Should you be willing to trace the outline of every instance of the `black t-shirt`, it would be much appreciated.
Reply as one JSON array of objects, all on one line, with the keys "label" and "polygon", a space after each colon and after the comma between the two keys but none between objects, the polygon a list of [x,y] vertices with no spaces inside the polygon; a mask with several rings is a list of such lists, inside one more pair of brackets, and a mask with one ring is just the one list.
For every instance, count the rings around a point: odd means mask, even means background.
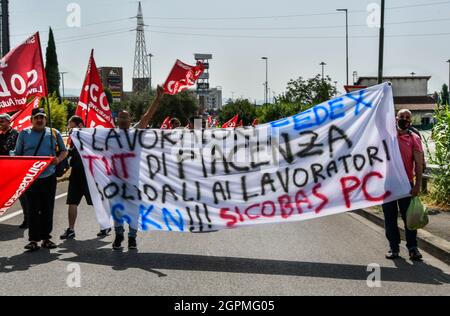
[{"label": "black t-shirt", "polygon": [[11,150],[15,150],[17,139],[19,134],[17,130],[11,128],[9,131],[4,134],[0,134],[0,155],[5,156],[9,156],[9,154]]},{"label": "black t-shirt", "polygon": [[73,170],[79,171],[80,170],[84,170],[83,166],[82,159],[76,147],[75,146],[71,146],[71,147],[69,150],[69,154],[71,158],[70,161],[70,166],[71,166]]}]

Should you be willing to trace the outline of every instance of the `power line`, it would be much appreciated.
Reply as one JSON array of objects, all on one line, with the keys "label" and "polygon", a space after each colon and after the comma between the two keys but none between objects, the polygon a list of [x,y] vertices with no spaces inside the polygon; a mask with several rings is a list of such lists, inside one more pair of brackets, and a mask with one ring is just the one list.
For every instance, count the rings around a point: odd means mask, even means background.
[{"label": "power line", "polygon": [[[57,31],[74,30],[80,29],[86,27],[97,25],[114,23],[117,22],[122,21],[131,20],[131,18],[122,18],[120,19],[108,20],[97,22],[85,24],[82,24],[82,26],[78,28],[79,27],[65,27],[53,28],[53,31]],[[19,34],[11,35],[11,37],[18,37],[27,36],[31,34],[29,33],[21,33],[23,34]],[[48,33],[48,31],[41,31],[41,33]]]},{"label": "power line", "polygon": [[[280,15],[264,16],[252,16],[230,17],[164,17],[152,16],[146,19],[161,20],[190,20],[188,21],[197,20],[202,20],[206,21],[213,20],[243,20],[266,19],[278,19],[285,18],[306,17],[325,16],[336,15],[340,12],[331,11],[329,12],[316,13],[302,14]],[[441,2],[424,3],[399,6],[394,7],[386,8],[386,10],[392,10],[410,8],[424,7],[433,6],[439,5],[450,4],[450,1],[439,1]],[[352,10],[348,13],[367,13],[367,10]]]},{"label": "power line", "polygon": [[[326,29],[345,28],[345,25],[333,25],[319,26],[321,25],[313,26],[300,26],[278,27],[206,27],[184,26],[176,26],[154,25],[152,23],[151,28],[172,29],[180,29],[217,30],[234,30],[238,31],[245,30],[282,30],[305,29]],[[450,18],[442,18],[440,19],[417,20],[409,21],[393,22],[384,24],[388,25],[395,25],[423,23],[441,22],[446,21],[450,21]],[[355,24],[353,25],[348,26],[354,28],[359,27],[367,27],[367,24]]]},{"label": "power line", "polygon": [[72,39],[60,40],[57,41],[58,46],[60,44],[61,44],[77,42],[79,41],[93,39],[106,37],[115,35],[128,33],[132,31],[133,30],[128,30],[124,31],[119,31],[111,33],[103,34],[104,35],[89,36]]},{"label": "power line", "polygon": [[[324,36],[310,35],[306,36],[302,35],[298,36],[268,36],[246,35],[217,34],[197,33],[171,32],[159,31],[153,31],[152,29],[151,33],[156,33],[172,35],[195,36],[211,37],[228,38],[243,38],[266,39],[341,39],[346,37],[344,36]],[[436,33],[414,34],[403,34],[387,35],[384,37],[390,37],[394,38],[399,37],[412,37],[445,36],[450,35],[450,32],[446,33]],[[358,39],[371,38],[378,38],[378,35],[363,35],[361,36],[350,36],[350,38]]]},{"label": "power line", "polygon": [[119,32],[131,31],[130,28],[120,28],[122,29],[117,29],[99,32],[95,33],[85,34],[76,35],[72,36],[58,38],[55,40],[62,41],[67,40],[76,39],[84,37],[90,37],[100,35],[106,34],[105,35],[114,33]]}]

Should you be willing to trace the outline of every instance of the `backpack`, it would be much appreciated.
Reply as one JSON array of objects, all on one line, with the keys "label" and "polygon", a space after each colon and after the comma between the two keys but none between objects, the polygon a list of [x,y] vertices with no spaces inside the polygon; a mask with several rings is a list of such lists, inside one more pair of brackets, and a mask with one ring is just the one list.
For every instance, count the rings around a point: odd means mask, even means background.
[{"label": "backpack", "polygon": [[[63,176],[70,168],[69,162],[67,156],[66,158],[59,162],[56,166],[55,174],[58,178]],[[53,137],[55,140],[55,153],[58,157],[62,150],[60,149],[57,138],[56,130],[52,128],[52,133]]]}]

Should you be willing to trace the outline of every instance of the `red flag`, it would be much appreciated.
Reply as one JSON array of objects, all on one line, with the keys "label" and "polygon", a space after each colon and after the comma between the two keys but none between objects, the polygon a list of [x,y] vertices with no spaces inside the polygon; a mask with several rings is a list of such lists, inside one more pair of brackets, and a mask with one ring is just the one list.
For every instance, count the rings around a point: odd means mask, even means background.
[{"label": "red flag", "polygon": [[237,127],[243,127],[244,126],[243,121],[242,119],[241,119],[238,124]]},{"label": "red flag", "polygon": [[222,128],[233,128],[237,127],[238,119],[239,119],[238,115],[235,115],[234,117],[227,122],[222,125]]},{"label": "red flag", "polygon": [[14,114],[11,118],[11,127],[15,129],[20,132],[21,131],[27,128],[32,126],[31,121],[32,110],[35,108],[38,108],[40,103],[41,99],[40,97],[36,97],[35,99],[28,103],[26,107],[22,110]]},{"label": "red flag", "polygon": [[115,128],[112,115],[100,78],[93,55],[93,51],[92,49],[86,76],[83,85],[78,105],[75,114],[81,117],[85,122],[85,126],[90,128],[93,127]]},{"label": "red flag", "polygon": [[212,127],[213,125],[213,119],[211,115],[209,115],[208,118],[207,123],[208,127]]},{"label": "red flag", "polygon": [[252,123],[252,126],[257,126],[259,124],[259,120],[256,118],[255,118]]},{"label": "red flag", "polygon": [[0,185],[1,189],[0,194],[0,215],[4,214],[8,208],[12,206],[15,202],[50,164],[54,157],[12,157],[4,156],[0,158],[0,170],[8,170],[8,172],[3,173],[0,179]]},{"label": "red flag", "polygon": [[35,33],[23,43],[12,50],[0,60],[0,113],[10,112],[20,110],[27,106],[26,102],[27,98],[35,96],[45,97],[47,93],[45,73],[42,58],[40,43],[39,33]]},{"label": "red flag", "polygon": [[160,129],[173,129],[173,127],[171,123],[171,117],[169,116],[167,117],[166,117],[161,126]]},{"label": "red flag", "polygon": [[187,90],[191,86],[195,84],[196,80],[200,77],[204,70],[204,65],[201,63],[195,66],[191,66],[184,63],[177,59],[177,60],[168,77],[164,85],[164,92],[171,95],[174,95],[182,91]]}]

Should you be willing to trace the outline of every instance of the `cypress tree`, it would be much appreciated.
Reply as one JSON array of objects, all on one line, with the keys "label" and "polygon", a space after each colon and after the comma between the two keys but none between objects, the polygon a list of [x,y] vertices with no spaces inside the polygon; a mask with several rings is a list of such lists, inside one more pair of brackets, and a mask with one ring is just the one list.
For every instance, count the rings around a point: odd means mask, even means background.
[{"label": "cypress tree", "polygon": [[60,93],[59,89],[60,85],[60,76],[57,57],[56,48],[53,32],[51,28],[49,30],[49,36],[48,43],[46,51],[46,64],[45,68],[48,88],[49,94],[55,92],[59,100],[60,98]]}]

